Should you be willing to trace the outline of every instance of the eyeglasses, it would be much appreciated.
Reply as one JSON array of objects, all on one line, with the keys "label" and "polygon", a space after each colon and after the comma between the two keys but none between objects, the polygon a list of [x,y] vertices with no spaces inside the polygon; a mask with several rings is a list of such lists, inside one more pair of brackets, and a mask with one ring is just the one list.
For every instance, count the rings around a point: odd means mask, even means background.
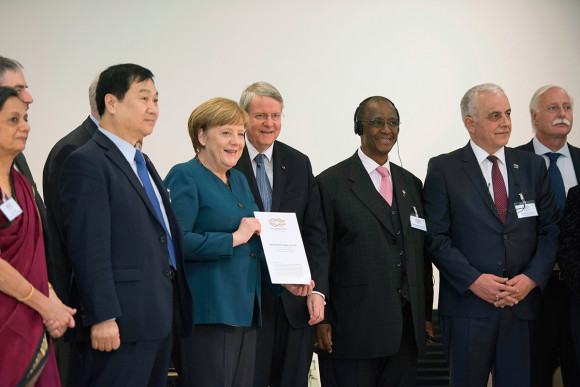
[{"label": "eyeglasses", "polygon": [[270,114],[262,113],[258,113],[253,115],[254,119],[258,120],[259,121],[265,121],[270,117],[272,121],[277,122],[281,121],[282,115],[281,113],[275,113],[268,115]]},{"label": "eyeglasses", "polygon": [[385,127],[386,124],[390,129],[398,129],[400,125],[400,121],[392,120],[388,120],[388,121],[377,119],[373,119],[375,120],[363,121],[358,121],[360,122],[364,122],[369,123],[372,128],[376,128],[381,129]]}]

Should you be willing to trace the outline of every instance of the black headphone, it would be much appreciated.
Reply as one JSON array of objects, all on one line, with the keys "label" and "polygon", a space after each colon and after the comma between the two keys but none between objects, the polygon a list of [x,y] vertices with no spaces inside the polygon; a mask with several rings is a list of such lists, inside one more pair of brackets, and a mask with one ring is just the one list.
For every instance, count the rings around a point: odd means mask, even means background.
[{"label": "black headphone", "polygon": [[359,105],[355,111],[354,116],[354,131],[356,135],[362,136],[363,132],[363,127],[362,122],[357,120],[359,112],[364,105],[370,100],[375,98],[379,98],[385,100],[391,104],[395,110],[395,111],[397,115],[397,120],[400,120],[399,113],[393,102],[382,96],[372,96],[363,100]]}]

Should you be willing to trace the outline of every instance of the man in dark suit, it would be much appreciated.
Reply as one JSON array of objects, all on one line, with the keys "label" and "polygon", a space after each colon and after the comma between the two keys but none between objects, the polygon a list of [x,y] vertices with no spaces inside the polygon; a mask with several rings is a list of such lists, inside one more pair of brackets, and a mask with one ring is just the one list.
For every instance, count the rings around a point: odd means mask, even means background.
[{"label": "man in dark suit", "polygon": [[330,272],[330,286],[325,324],[317,325],[317,345],[321,351],[319,358],[323,386],[415,386],[418,353],[425,350],[426,335],[433,337],[431,318],[433,292],[431,263],[424,252],[424,214],[421,199],[421,181],[411,173],[389,162],[389,153],[397,140],[399,131],[399,114],[393,103],[384,97],[374,96],[362,101],[354,115],[355,133],[361,137],[361,147],[354,155],[320,174],[317,178],[320,188],[331,259]]},{"label": "man in dark suit", "polygon": [[[536,135],[530,142],[517,148],[541,155],[546,163],[553,188],[561,211],[563,211],[568,190],[577,185],[580,178],[580,149],[567,143],[567,137],[572,127],[573,119],[573,107],[571,99],[566,91],[560,87],[552,85],[542,87],[535,92],[530,103],[531,122]],[[560,365],[564,386],[580,386],[580,374],[573,344],[570,322],[570,292],[563,281],[558,264],[556,263],[541,299],[540,318],[531,324],[531,338],[532,386],[542,387],[551,385],[556,368]]]},{"label": "man in dark suit", "polygon": [[272,284],[266,269],[262,270],[262,310],[263,326],[258,331],[257,353],[254,385],[258,387],[307,386],[314,341],[314,325],[324,318],[324,298],[328,291],[328,255],[324,222],[321,209],[319,192],[308,157],[287,145],[276,140],[280,132],[283,104],[282,96],[274,86],[265,82],[256,82],[248,87],[241,96],[240,105],[250,115],[250,126],[246,133],[246,145],[239,161],[235,168],[243,172],[248,180],[252,193],[260,211],[292,212],[296,214],[315,287],[307,290],[308,297],[300,297],[292,285],[285,285],[288,289]]},{"label": "man in dark suit", "polygon": [[150,71],[133,63],[111,66],[100,74],[96,94],[97,108],[101,117],[100,126],[91,140],[75,151],[65,160],[60,177],[60,196],[68,250],[79,295],[80,320],[77,325],[81,329],[82,385],[104,385],[108,386],[147,385],[162,386],[166,385],[173,326],[182,334],[187,334],[191,327],[193,316],[191,298],[183,270],[182,233],[171,207],[166,189],[152,164],[135,145],[152,132],[158,116],[158,94]]},{"label": "man in dark suit", "polygon": [[440,272],[439,315],[445,351],[450,368],[452,386],[487,386],[489,374],[493,369],[494,386],[527,386],[531,384],[529,353],[530,349],[529,322],[539,317],[540,292],[544,290],[556,257],[559,214],[545,165],[541,158],[530,153],[505,147],[511,134],[511,107],[505,94],[499,86],[492,84],[482,84],[469,89],[461,101],[462,118],[472,140],[466,146],[448,154],[441,155],[430,160],[423,195],[428,228],[426,242],[434,262]]},{"label": "man in dark suit", "polygon": [[[99,116],[96,105],[96,96],[97,76],[89,87],[90,114],[82,124],[57,142],[49,154],[43,170],[43,185],[44,195],[47,205],[46,211],[47,215],[48,232],[51,242],[50,246],[52,255],[54,259],[54,277],[52,284],[56,292],[65,303],[78,303],[78,300],[71,300],[71,296],[76,295],[78,290],[70,288],[76,283],[72,281],[72,264],[68,256],[65,237],[65,227],[62,217],[60,202],[60,184],[59,179],[63,163],[70,154],[91,139],[98,127]],[[61,378],[62,386],[80,386],[82,368],[78,354],[75,348],[74,339],[74,331],[65,336],[66,342],[62,340],[55,341],[55,352]]]},{"label": "man in dark suit", "polygon": [[[55,278],[54,271],[54,265],[50,248],[50,242],[47,227],[46,209],[40,193],[37,188],[26,159],[23,153],[19,153],[14,160],[14,164],[17,170],[23,174],[31,184],[42,225],[45,244],[45,250],[47,265],[47,270],[49,282],[53,282]],[[22,71],[23,67],[18,61],[0,56],[0,86],[12,87],[16,90],[21,100],[28,106],[33,103],[33,99],[31,95],[28,91],[28,86],[26,82]],[[51,290],[49,296],[53,294],[53,290]]]}]

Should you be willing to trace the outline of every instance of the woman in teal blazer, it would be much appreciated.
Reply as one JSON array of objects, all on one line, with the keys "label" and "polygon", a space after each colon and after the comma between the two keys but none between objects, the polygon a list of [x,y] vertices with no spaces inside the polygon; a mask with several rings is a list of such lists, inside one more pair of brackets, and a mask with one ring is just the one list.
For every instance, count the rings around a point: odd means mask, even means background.
[{"label": "woman in teal blazer", "polygon": [[194,301],[194,318],[195,328],[192,336],[178,339],[175,344],[176,364],[183,385],[204,386],[247,386],[253,384],[254,366],[257,327],[261,325],[260,299],[260,254],[263,254],[258,236],[260,232],[260,222],[252,216],[258,210],[244,174],[232,168],[241,156],[244,146],[245,127],[249,122],[249,117],[236,102],[223,98],[214,98],[202,104],[193,111],[188,122],[188,130],[197,155],[194,159],[173,167],[166,178],[165,183],[170,192],[173,208],[184,233],[185,271]]}]

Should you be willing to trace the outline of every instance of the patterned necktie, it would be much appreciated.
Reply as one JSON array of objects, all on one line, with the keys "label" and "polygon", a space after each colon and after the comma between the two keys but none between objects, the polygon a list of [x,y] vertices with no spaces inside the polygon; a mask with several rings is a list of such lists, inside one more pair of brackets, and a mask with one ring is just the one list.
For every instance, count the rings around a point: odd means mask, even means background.
[{"label": "patterned necktie", "polygon": [[144,158],[140,150],[137,149],[134,157],[135,163],[136,161],[138,175],[148,196],[150,201],[154,208],[158,218],[163,226],[166,234],[167,246],[172,264],[174,268],[177,268],[176,263],[175,250],[173,242],[163,218],[160,205],[155,193],[149,176]]},{"label": "patterned necktie", "polygon": [[546,154],[550,161],[548,172],[551,181],[552,187],[555,193],[557,201],[560,211],[564,210],[566,199],[566,195],[565,188],[561,172],[557,165],[557,159],[562,155],[559,153],[548,152]]},{"label": "patterned necktie", "polygon": [[375,169],[382,177],[380,185],[380,193],[382,197],[386,200],[389,205],[392,205],[392,188],[391,183],[389,177],[389,170],[385,167],[380,166]]},{"label": "patterned necktie", "polygon": [[261,199],[264,207],[264,211],[268,212],[271,210],[272,194],[272,188],[265,170],[264,159],[264,154],[260,154],[256,155],[254,160],[255,160],[257,164],[256,169],[256,180],[258,187]]},{"label": "patterned necktie", "polygon": [[508,205],[508,201],[506,188],[504,180],[498,165],[498,158],[492,155],[488,155],[487,159],[492,162],[492,180],[494,195],[494,200],[496,209],[503,224],[505,224],[507,216]]}]

